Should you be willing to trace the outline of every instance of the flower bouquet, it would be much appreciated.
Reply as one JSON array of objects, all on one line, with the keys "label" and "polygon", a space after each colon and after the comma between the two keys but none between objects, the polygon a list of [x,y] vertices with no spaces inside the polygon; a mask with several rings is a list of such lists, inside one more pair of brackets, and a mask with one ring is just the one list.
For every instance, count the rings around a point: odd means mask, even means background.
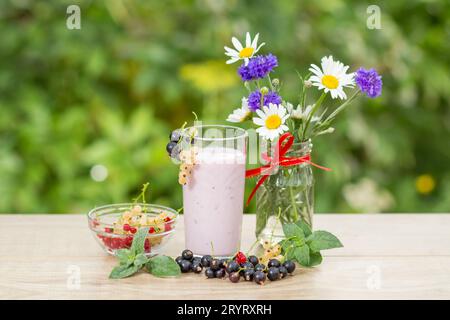
[{"label": "flower bouquet", "polygon": [[[260,240],[283,238],[282,225],[300,220],[312,227],[314,196],[313,190],[314,180],[311,165],[324,170],[330,170],[311,162],[312,141],[315,137],[335,132],[332,124],[336,117],[340,113],[354,100],[363,93],[373,99],[381,94],[382,86],[381,76],[373,69],[368,70],[361,68],[352,74],[348,72],[349,67],[329,56],[322,58],[320,66],[311,63],[308,74],[304,76],[298,74],[301,83],[298,101],[294,104],[283,99],[281,95],[282,82],[277,78],[270,78],[278,64],[278,58],[270,53],[266,55],[256,55],[266,43],[258,44],[259,33],[252,39],[247,31],[244,45],[235,37],[231,38],[234,49],[225,46],[225,55],[229,57],[227,64],[243,61],[237,71],[245,87],[248,91],[248,95],[242,98],[241,107],[235,110],[228,116],[227,121],[235,123],[251,122],[260,138],[260,157],[264,166],[247,171],[246,177],[259,177],[258,181],[247,202],[256,194],[257,208],[256,235]],[[323,91],[316,101],[308,103],[309,90]],[[353,90],[348,99],[346,90]],[[326,99],[331,95],[331,100]]]}]

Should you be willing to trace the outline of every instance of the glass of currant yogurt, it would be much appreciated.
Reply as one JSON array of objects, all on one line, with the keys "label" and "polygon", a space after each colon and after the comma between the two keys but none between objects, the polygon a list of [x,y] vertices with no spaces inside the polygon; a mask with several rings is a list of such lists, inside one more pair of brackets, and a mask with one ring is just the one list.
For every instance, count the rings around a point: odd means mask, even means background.
[{"label": "glass of currant yogurt", "polygon": [[186,181],[183,186],[183,200],[186,248],[192,250],[194,254],[199,256],[210,254],[219,257],[229,257],[233,255],[239,250],[241,237],[245,180],[246,154],[248,135],[244,129],[232,126],[212,125],[196,125],[183,129],[181,135],[181,150],[188,150],[192,164],[184,159],[180,159],[183,163],[187,162]]}]

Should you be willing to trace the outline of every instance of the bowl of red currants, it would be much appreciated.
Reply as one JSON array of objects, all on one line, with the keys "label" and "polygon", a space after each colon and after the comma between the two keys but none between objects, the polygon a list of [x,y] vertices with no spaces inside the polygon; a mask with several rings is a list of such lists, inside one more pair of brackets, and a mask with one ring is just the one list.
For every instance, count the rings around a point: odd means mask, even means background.
[{"label": "bowl of red currants", "polygon": [[88,225],[98,243],[108,254],[115,255],[118,249],[130,249],[134,235],[140,228],[150,228],[145,241],[145,250],[146,254],[151,255],[158,254],[174,234],[178,215],[176,210],[163,206],[153,204],[135,203],[125,203],[107,205],[95,208],[88,213]]}]

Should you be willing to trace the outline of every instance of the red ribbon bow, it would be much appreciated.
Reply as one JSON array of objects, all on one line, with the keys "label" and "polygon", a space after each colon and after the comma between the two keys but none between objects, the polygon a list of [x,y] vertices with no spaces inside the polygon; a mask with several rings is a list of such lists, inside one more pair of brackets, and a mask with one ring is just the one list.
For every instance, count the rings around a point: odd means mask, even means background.
[{"label": "red ribbon bow", "polygon": [[[280,136],[278,143],[274,151],[274,157],[270,157],[265,154],[261,155],[268,163],[268,164],[258,168],[251,169],[246,171],[246,178],[248,178],[256,176],[261,175],[261,177],[258,181],[255,187],[252,191],[247,201],[246,206],[250,203],[257,190],[264,182],[269,176],[273,169],[279,166],[283,166],[286,167],[298,165],[302,163],[306,163],[314,166],[320,169],[327,171],[331,171],[331,169],[316,164],[310,161],[311,160],[310,153],[304,156],[298,157],[286,157],[285,155],[291,147],[294,141],[294,137],[291,133],[287,132]],[[283,143],[287,138],[287,140],[283,145]]]}]

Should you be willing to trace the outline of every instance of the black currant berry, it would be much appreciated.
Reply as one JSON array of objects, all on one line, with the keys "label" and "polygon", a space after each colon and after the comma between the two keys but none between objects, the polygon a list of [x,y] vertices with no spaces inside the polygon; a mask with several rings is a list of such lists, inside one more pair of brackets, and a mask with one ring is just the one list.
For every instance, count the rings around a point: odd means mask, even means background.
[{"label": "black currant berry", "polygon": [[172,156],[172,151],[173,153],[174,149],[177,145],[177,143],[175,142],[169,142],[166,146],[166,151],[168,152],[169,156]]},{"label": "black currant berry", "polygon": [[203,269],[203,267],[199,261],[195,260],[193,260],[193,262],[191,264],[191,270],[195,273],[201,273]]},{"label": "black currant berry", "polygon": [[192,262],[196,262],[201,263],[201,257],[194,257],[192,261]]},{"label": "black currant berry", "polygon": [[280,273],[279,268],[275,267],[270,267],[268,270],[267,277],[269,280],[274,281],[279,280],[281,278],[281,274]]},{"label": "black currant berry", "polygon": [[191,262],[187,260],[181,260],[180,265],[181,272],[186,273],[190,271],[191,269]]},{"label": "black currant berry", "polygon": [[246,282],[247,281],[252,281],[253,279],[253,278],[255,271],[254,269],[248,269],[244,271],[244,275],[243,276]]},{"label": "black currant berry", "polygon": [[181,136],[181,131],[179,129],[175,129],[177,130],[172,131],[169,136],[171,142],[178,142],[180,140]]},{"label": "black currant berry", "polygon": [[287,268],[284,266],[280,266],[279,269],[280,275],[281,273],[281,278],[285,278],[288,274]]},{"label": "black currant berry", "polygon": [[259,263],[254,267],[255,271],[260,271],[264,272],[266,270],[266,266],[263,264]]},{"label": "black currant berry", "polygon": [[209,267],[210,265],[210,263],[212,259],[211,255],[205,255],[201,258],[201,262],[204,268],[205,267]]},{"label": "black currant berry", "polygon": [[220,261],[217,259],[212,259],[210,263],[210,268],[214,271],[218,270],[219,268],[220,270]]},{"label": "black currant berry", "polygon": [[225,269],[219,269],[215,271],[215,277],[217,278],[221,278],[225,277],[226,274]]},{"label": "black currant berry", "polygon": [[193,258],[193,252],[190,250],[187,249],[183,251],[181,257],[185,260],[187,260],[191,261]]},{"label": "black currant berry", "polygon": [[268,264],[268,268],[275,267],[277,268],[281,266],[281,264],[279,260],[275,259],[270,259],[272,260],[269,260]]},{"label": "black currant berry", "polygon": [[234,272],[237,272],[240,268],[239,264],[238,263],[234,261],[231,261],[227,264],[226,271],[230,274]]},{"label": "black currant berry", "polygon": [[207,268],[205,271],[205,274],[207,278],[213,278],[215,277],[215,273],[211,268]]},{"label": "black currant berry", "polygon": [[221,268],[225,268],[227,264],[227,259],[222,259],[220,260],[219,261],[219,267]]},{"label": "black currant berry", "polygon": [[240,276],[238,272],[233,272],[229,274],[229,280],[234,283],[235,283],[239,282],[240,278]]},{"label": "black currant berry", "polygon": [[252,263],[255,267],[259,262],[259,260],[256,256],[252,255],[248,257],[248,261]]},{"label": "black currant berry", "polygon": [[243,275],[245,271],[245,270],[252,269],[252,270],[254,269],[254,265],[250,262],[246,262],[242,264],[241,263],[241,268],[242,268],[240,272],[241,275]]},{"label": "black currant berry", "polygon": [[296,267],[294,262],[290,260],[288,260],[283,263],[283,266],[287,269],[288,273],[292,273],[295,269]]},{"label": "black currant berry", "polygon": [[180,265],[181,261],[182,261],[182,257],[180,256],[178,256],[175,260],[178,265]]},{"label": "black currant berry", "polygon": [[264,283],[266,279],[266,276],[264,272],[260,271],[255,271],[254,275],[253,276],[254,281],[258,284],[260,284],[260,285]]}]

